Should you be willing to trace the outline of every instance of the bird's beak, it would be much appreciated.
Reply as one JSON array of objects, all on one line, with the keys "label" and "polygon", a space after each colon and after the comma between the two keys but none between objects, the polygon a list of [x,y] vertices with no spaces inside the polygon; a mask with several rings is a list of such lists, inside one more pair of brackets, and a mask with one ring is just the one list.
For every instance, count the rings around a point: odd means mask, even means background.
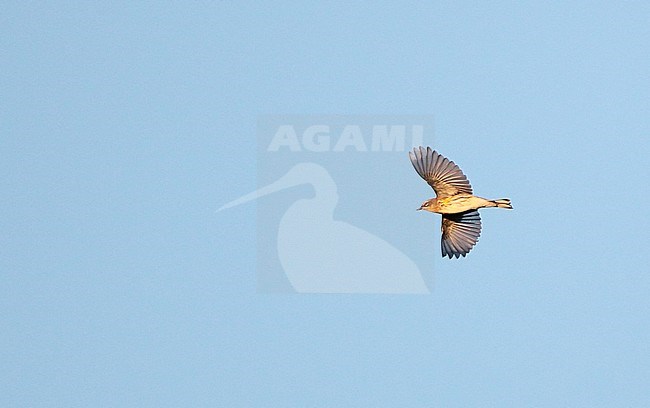
[{"label": "bird's beak", "polygon": [[289,175],[291,171],[276,181],[268,185],[228,203],[219,208],[216,212],[248,202],[269,194],[300,184]]},{"label": "bird's beak", "polygon": [[417,209],[415,210],[417,211],[422,210],[422,207],[421,207]]}]

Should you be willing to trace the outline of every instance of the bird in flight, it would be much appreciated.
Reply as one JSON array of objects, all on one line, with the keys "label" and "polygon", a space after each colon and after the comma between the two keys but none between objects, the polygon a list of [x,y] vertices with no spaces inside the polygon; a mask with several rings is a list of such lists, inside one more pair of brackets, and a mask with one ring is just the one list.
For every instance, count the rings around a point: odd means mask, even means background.
[{"label": "bird in flight", "polygon": [[424,202],[419,209],[442,214],[442,234],[441,243],[442,257],[465,257],[477,242],[481,232],[481,221],[478,209],[489,207],[512,209],[510,199],[489,200],[473,195],[472,188],[467,178],[456,164],[429,147],[418,147],[409,153],[410,160],[418,174],[433,188],[436,196]]}]

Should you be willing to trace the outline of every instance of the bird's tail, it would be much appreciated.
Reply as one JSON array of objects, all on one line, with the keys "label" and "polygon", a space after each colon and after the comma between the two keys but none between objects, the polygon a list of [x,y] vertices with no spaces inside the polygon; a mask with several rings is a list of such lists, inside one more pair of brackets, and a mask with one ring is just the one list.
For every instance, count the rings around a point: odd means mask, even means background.
[{"label": "bird's tail", "polygon": [[494,203],[496,207],[500,208],[513,209],[513,208],[511,204],[511,200],[506,198],[502,199],[492,200],[492,203]]}]

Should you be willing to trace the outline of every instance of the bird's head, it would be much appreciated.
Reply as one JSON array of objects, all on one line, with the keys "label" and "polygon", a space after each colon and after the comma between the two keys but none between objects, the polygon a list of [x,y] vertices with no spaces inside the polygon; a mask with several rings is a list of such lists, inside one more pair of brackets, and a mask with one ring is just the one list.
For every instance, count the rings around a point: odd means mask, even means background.
[{"label": "bird's head", "polygon": [[428,200],[423,203],[422,204],[418,210],[422,210],[431,211],[435,208],[436,198],[433,198]]}]

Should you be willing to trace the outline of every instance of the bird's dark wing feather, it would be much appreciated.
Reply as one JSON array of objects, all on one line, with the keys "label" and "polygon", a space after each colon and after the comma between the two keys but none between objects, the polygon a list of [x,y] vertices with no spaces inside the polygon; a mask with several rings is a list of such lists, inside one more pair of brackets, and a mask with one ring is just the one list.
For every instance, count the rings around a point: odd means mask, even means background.
[{"label": "bird's dark wing feather", "polygon": [[442,214],[442,236],[441,241],[442,257],[448,256],[450,259],[455,256],[458,259],[461,255],[465,257],[477,242],[481,231],[481,219],[477,210],[471,210],[463,213],[453,214]]},{"label": "bird's dark wing feather", "polygon": [[451,196],[460,193],[472,194],[472,188],[467,178],[460,169],[454,162],[449,160],[430,148],[418,147],[420,148],[414,148],[413,152],[409,152],[409,156],[413,166],[418,173],[433,189],[439,198]]}]

